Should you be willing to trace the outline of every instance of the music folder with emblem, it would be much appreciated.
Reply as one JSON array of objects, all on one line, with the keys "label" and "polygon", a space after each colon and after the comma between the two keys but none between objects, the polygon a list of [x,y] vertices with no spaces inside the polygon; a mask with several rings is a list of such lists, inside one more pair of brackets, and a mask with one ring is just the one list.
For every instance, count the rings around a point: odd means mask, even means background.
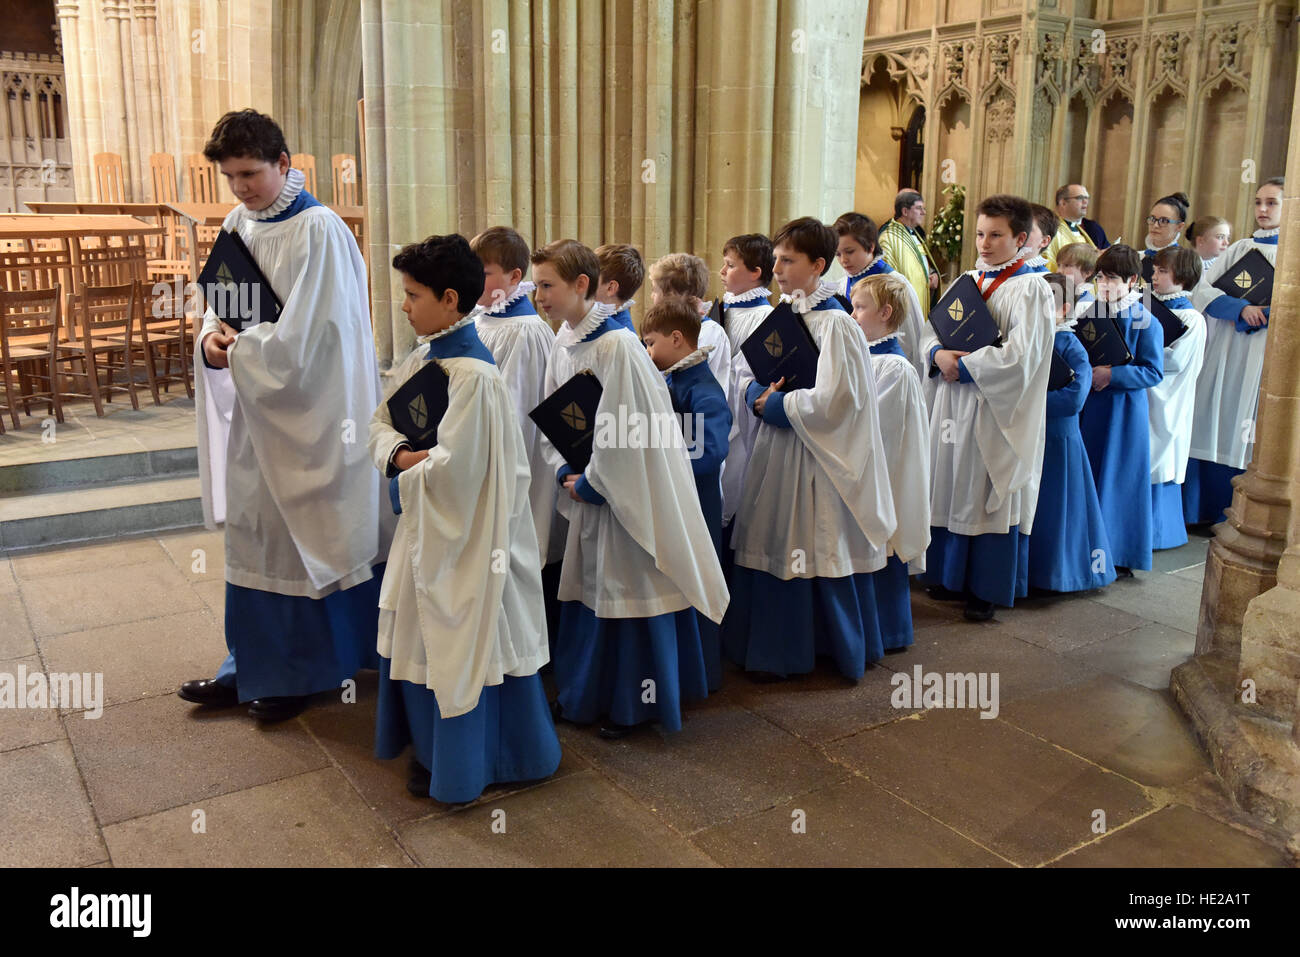
[{"label": "music folder with emblem", "polygon": [[1092,300],[1080,313],[1073,331],[1087,351],[1090,365],[1094,367],[1103,365],[1114,366],[1129,364],[1133,358],[1118,320],[1114,313],[1112,305],[1100,300]]},{"label": "music folder with emblem", "polygon": [[1164,336],[1164,346],[1169,346],[1186,332],[1187,328],[1177,314],[1158,298],[1152,297],[1147,305],[1149,311],[1161,324]]},{"label": "music folder with emblem", "polygon": [[603,390],[595,374],[588,368],[577,373],[529,412],[529,416],[540,430],[555,447],[568,465],[578,471],[584,471],[591,458],[597,410]]},{"label": "music folder with emblem", "polygon": [[448,407],[448,376],[436,360],[428,360],[418,371],[390,396],[387,406],[393,427],[403,434],[414,451],[421,451],[433,448],[437,443],[437,428]]},{"label": "music folder with emblem", "polygon": [[[978,284],[971,276],[963,274],[949,288],[929,314],[929,322],[944,350],[973,352],[986,346],[1000,347],[1002,343],[1000,330],[980,291]],[[938,368],[931,365],[930,376],[938,374]]]},{"label": "music folder with emblem", "polygon": [[1251,250],[1230,267],[1212,286],[1232,297],[1246,300],[1249,304],[1259,307],[1266,307],[1270,305],[1273,282],[1273,267],[1259,250]]},{"label": "music folder with emblem", "polygon": [[786,392],[796,389],[811,389],[815,385],[818,351],[803,319],[793,308],[791,303],[786,302],[778,305],[741,345],[741,349],[758,383],[767,386],[780,379],[785,378],[781,391]]},{"label": "music folder with emblem", "polygon": [[1048,391],[1055,391],[1071,384],[1077,376],[1069,363],[1053,348],[1048,383]]},{"label": "music folder with emblem", "polygon": [[282,308],[281,302],[240,236],[235,232],[222,229],[213,244],[211,253],[199,276],[199,284],[209,307],[227,325],[239,331],[262,322],[277,322]]}]

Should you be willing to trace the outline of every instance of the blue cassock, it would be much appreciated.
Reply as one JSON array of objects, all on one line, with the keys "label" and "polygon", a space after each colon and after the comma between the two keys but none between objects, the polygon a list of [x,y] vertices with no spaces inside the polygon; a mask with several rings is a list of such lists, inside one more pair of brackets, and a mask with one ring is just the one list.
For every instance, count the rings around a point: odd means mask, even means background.
[{"label": "blue cassock", "polygon": [[[669,375],[666,379],[674,410],[689,426],[684,427],[696,486],[704,517],[720,561],[722,556],[721,524],[722,518],[721,469],[729,448],[729,434],[732,418],[725,394],[705,360],[697,364]],[[722,663],[719,625],[697,612],[700,635],[710,693],[719,690],[722,680]]]},{"label": "blue cassock", "polygon": [[1088,590],[1104,587],[1116,578],[1104,521],[1089,460],[1080,431],[1079,414],[1091,392],[1092,372],[1086,351],[1072,331],[1062,329],[1055,334],[1054,348],[1076,373],[1071,385],[1047,393],[1045,448],[1038,501],[1029,546],[1029,586],[1061,593]]},{"label": "blue cassock", "polygon": [[[269,697],[302,696],[337,689],[360,669],[378,669],[380,660],[377,651],[378,599],[385,566],[382,562],[372,567],[372,579],[318,599],[285,595],[226,583],[224,617],[228,654],[214,677],[222,685],[237,687],[240,702]],[[265,222],[283,222],[308,208],[321,205],[305,188],[283,212]]]},{"label": "blue cassock", "polygon": [[[896,271],[881,256],[871,266],[859,273],[848,277],[846,281],[845,296],[849,296],[855,284],[863,279],[873,275],[892,273]],[[900,354],[907,355],[900,350]]]},{"label": "blue cassock", "polygon": [[1109,557],[1113,565],[1145,570],[1152,568],[1152,514],[1150,504],[1150,431],[1147,390],[1163,379],[1163,333],[1160,324],[1138,301],[1128,306],[1117,316],[1133,359],[1130,364],[1113,367],[1110,385],[1100,392],[1090,392],[1080,415],[1080,427],[1092,469],[1110,543]]},{"label": "blue cassock", "polygon": [[[696,609],[690,608],[645,618],[600,618],[580,600],[560,601],[560,623],[553,645],[552,660],[558,703],[565,718],[579,724],[590,723],[605,715],[618,724],[632,726],[657,720],[665,731],[681,731],[681,704],[706,698],[709,688]],[[603,505],[607,501],[583,476],[575,484],[575,493],[590,504]],[[587,342],[626,325],[611,315],[581,341]],[[656,679],[656,701],[644,701],[644,680],[651,675]],[[566,464],[557,471],[557,481],[576,470]]]},{"label": "blue cassock", "polygon": [[[630,315],[630,311],[625,307],[620,309],[608,318],[608,321],[616,327],[622,327],[636,335],[636,329]],[[594,338],[598,331],[586,338]]]}]

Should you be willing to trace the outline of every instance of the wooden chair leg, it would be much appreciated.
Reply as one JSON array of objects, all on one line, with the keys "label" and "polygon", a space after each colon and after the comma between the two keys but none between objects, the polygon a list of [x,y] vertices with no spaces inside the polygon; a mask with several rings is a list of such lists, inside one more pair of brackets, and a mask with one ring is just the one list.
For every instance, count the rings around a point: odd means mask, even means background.
[{"label": "wooden chair leg", "polygon": [[[103,404],[100,393],[98,378],[98,366],[93,352],[87,351],[82,357],[85,365],[89,392],[98,417],[104,417]],[[111,370],[109,384],[111,387]]]},{"label": "wooden chair leg", "polygon": [[[151,344],[146,338],[142,343],[142,356],[145,367],[147,380],[156,406],[161,406],[161,401],[158,386],[158,379],[156,367],[156,358]],[[128,346],[127,353],[131,352]],[[132,381],[135,381],[132,374]]]},{"label": "wooden chair leg", "polygon": [[139,405],[135,387],[135,383],[132,356],[133,351],[128,343],[122,347],[123,357],[123,366],[127,384],[127,390],[134,410],[138,411]]}]

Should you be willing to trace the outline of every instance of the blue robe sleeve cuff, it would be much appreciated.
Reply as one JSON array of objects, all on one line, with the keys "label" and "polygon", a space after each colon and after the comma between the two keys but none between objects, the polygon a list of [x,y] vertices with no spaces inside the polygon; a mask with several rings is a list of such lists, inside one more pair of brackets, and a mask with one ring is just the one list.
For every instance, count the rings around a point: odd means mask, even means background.
[{"label": "blue robe sleeve cuff", "polygon": [[757,382],[753,382],[747,387],[745,399],[747,407],[752,411],[756,400],[762,393],[766,387]]},{"label": "blue robe sleeve cuff", "polygon": [[585,501],[594,505],[604,505],[607,500],[591,486],[584,473],[577,481],[574,487],[577,494]]},{"label": "blue robe sleeve cuff", "polygon": [[[202,347],[202,343],[201,341],[199,352],[204,365],[208,368],[216,371],[220,371],[219,367],[215,366],[209,362],[206,356],[206,352]],[[206,339],[205,335],[204,339]]]},{"label": "blue robe sleeve cuff", "polygon": [[402,512],[400,498],[399,475],[394,475],[389,481],[389,493],[391,506],[395,515],[400,515]]},{"label": "blue robe sleeve cuff", "polygon": [[557,468],[556,477],[557,485],[563,485],[564,480],[567,475],[572,474],[577,471],[566,463]]},{"label": "blue robe sleeve cuff", "polygon": [[941,372],[935,363],[935,356],[942,347],[942,344],[936,344],[930,349],[927,359],[927,363],[928,373],[931,378]]},{"label": "blue robe sleeve cuff", "polygon": [[973,379],[965,365],[963,360],[959,358],[958,361],[959,377],[958,381],[962,383],[969,383],[973,382]]},{"label": "blue robe sleeve cuff", "polygon": [[[1235,321],[1235,327],[1237,331],[1249,335],[1263,330],[1268,327],[1268,322],[1258,326],[1253,326],[1243,320],[1239,316]],[[1269,314],[1269,307],[1264,307],[1263,311],[1267,321]]]},{"label": "blue robe sleeve cuff", "polygon": [[763,421],[771,425],[781,428],[791,428],[790,422],[784,408],[784,399],[787,394],[779,391],[770,395],[764,404]]}]

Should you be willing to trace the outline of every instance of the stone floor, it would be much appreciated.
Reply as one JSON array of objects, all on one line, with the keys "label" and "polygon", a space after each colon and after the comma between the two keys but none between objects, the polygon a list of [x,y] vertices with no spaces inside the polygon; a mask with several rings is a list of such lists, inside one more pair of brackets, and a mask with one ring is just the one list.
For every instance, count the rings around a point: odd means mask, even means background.
[{"label": "stone floor", "polygon": [[[223,653],[221,538],[201,530],[0,559],[0,670],[103,672],[106,706],[98,719],[48,711],[0,710],[0,864],[37,866],[234,865],[678,865],[1283,866],[1281,836],[1261,829],[1233,808],[1167,693],[1169,670],[1191,654],[1206,540],[1157,556],[1158,569],[1090,596],[1026,602],[988,625],[963,622],[958,609],[915,593],[916,644],[850,684],[830,671],[776,685],[759,685],[731,672],[721,693],[689,711],[684,731],[670,737],[648,729],[615,744],[598,739],[593,729],[561,726],[565,760],[552,780],[526,787],[494,789],[464,809],[412,798],[405,791],[405,759],[381,763],[371,756],[376,675],[362,674],[355,705],[328,694],[296,720],[262,730],[240,710],[203,715],[172,694],[180,680],[211,674]],[[890,705],[892,674],[923,670],[998,673],[1001,712],[990,721],[971,709],[898,710]]]}]

